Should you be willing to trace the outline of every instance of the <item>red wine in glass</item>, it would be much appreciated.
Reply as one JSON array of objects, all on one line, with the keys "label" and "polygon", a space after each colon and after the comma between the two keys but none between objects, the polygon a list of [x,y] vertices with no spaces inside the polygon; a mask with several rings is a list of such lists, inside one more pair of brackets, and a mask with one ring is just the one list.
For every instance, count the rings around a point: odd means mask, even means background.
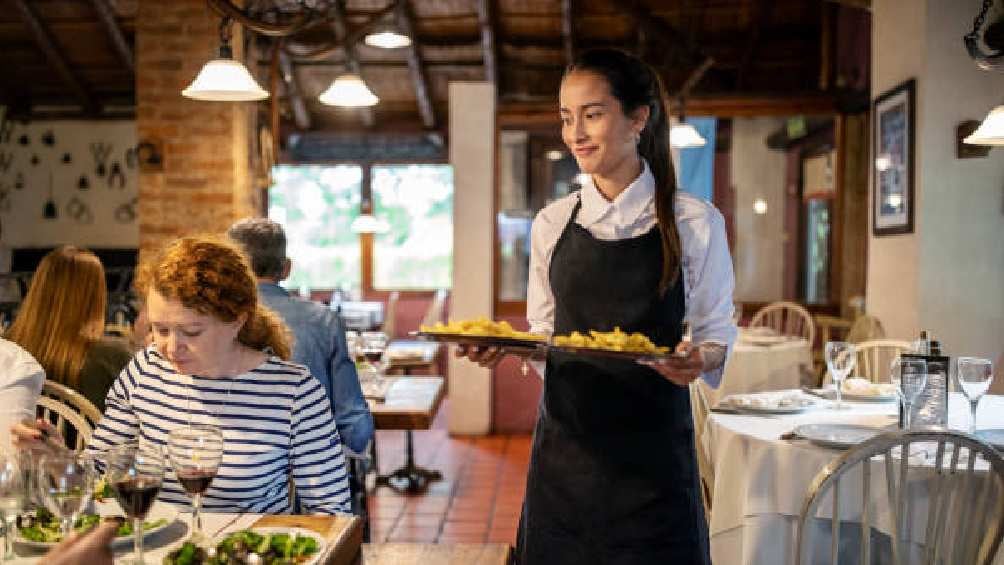
[{"label": "red wine in glass", "polygon": [[368,349],[363,351],[364,356],[366,360],[370,362],[375,364],[380,362],[383,356],[383,350],[379,349]]},{"label": "red wine in glass", "polygon": [[161,480],[141,476],[113,483],[113,489],[120,504],[127,515],[131,518],[141,520],[145,518],[158,494],[161,486]]},{"label": "red wine in glass", "polygon": [[207,490],[216,474],[214,471],[206,471],[196,470],[192,471],[180,470],[177,475],[179,481],[186,492],[190,495],[202,494]]}]

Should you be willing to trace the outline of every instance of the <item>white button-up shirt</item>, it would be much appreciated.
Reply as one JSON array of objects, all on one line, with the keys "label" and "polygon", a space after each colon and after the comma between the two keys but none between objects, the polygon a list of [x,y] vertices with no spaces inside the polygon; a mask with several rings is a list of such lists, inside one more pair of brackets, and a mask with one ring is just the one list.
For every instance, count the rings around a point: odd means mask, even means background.
[{"label": "white button-up shirt", "polygon": [[[555,301],[549,281],[549,267],[554,249],[580,197],[583,204],[575,221],[599,240],[620,240],[643,235],[657,224],[654,178],[645,162],[640,176],[611,202],[602,195],[588,175],[581,175],[582,189],[552,203],[539,212],[532,225],[527,304],[527,316],[531,331],[548,335],[553,334]],[[722,215],[712,204],[685,193],[677,192],[674,209],[682,248],[682,263],[687,319],[690,324],[694,344],[716,343],[730,350],[738,333],[733,318],[734,275]],[[716,370],[703,374],[702,378],[714,388],[720,383],[723,365]]]},{"label": "white button-up shirt", "polygon": [[3,410],[0,414],[0,453],[10,449],[10,427],[26,418],[30,419],[34,417],[36,404],[42,388],[45,377],[44,370],[29,353],[13,342],[0,338],[0,406]]}]

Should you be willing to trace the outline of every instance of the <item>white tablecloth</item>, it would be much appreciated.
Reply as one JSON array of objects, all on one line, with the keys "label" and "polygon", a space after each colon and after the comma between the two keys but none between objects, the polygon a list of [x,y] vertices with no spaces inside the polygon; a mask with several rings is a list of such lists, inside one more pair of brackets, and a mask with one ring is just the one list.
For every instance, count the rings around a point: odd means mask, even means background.
[{"label": "white tablecloth", "polygon": [[[701,439],[708,451],[715,473],[715,483],[712,489],[712,511],[709,525],[713,562],[730,564],[794,563],[794,548],[797,518],[812,480],[825,465],[840,455],[840,451],[818,447],[803,440],[781,440],[779,436],[804,423],[855,423],[879,427],[895,424],[896,403],[850,403],[852,409],[839,411],[825,408],[788,416],[759,416],[711,413]],[[1004,396],[987,396],[981,402],[977,422],[979,428],[1004,428]],[[967,429],[970,421],[968,402],[956,392],[950,399],[949,422],[951,428]],[[860,506],[841,497],[841,516],[853,520]],[[875,519],[879,529],[888,519],[877,502]],[[874,501],[884,500],[885,493],[875,492]],[[825,503],[820,514],[830,515],[830,508]],[[852,488],[841,492],[854,492]]]},{"label": "white tablecloth", "polygon": [[771,345],[756,345],[744,342],[741,336],[734,346],[726,365],[721,384],[716,390],[704,387],[710,403],[714,406],[721,399],[728,395],[794,388],[800,388],[801,366],[811,371],[811,355],[809,343],[803,339],[795,339]]}]

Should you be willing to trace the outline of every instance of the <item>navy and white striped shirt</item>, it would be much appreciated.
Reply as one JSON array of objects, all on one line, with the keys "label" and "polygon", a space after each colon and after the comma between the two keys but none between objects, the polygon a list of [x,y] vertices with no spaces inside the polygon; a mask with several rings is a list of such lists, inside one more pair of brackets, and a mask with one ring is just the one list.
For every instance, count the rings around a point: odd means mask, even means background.
[{"label": "navy and white striped shirt", "polygon": [[[307,368],[272,357],[256,368],[242,375],[212,378],[179,374],[153,346],[136,354],[107,393],[105,413],[91,439],[87,451],[98,452],[138,437],[141,444],[165,448],[169,431],[192,424],[209,424],[221,429],[224,440],[224,453],[218,473],[203,497],[203,509],[210,512],[286,513],[290,511],[288,480],[291,473],[297,496],[307,513],[351,513],[347,469],[341,443],[323,387]],[[187,506],[191,500],[180,485],[168,462],[159,500]]]}]

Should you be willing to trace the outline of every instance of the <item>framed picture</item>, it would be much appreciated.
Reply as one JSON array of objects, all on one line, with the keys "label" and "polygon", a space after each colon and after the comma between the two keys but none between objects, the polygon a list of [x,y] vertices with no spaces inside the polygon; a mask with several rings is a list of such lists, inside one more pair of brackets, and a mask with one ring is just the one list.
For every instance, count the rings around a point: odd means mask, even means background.
[{"label": "framed picture", "polygon": [[915,116],[915,81],[911,79],[880,95],[874,102],[872,115],[874,159],[873,164],[873,209],[874,213],[873,234],[877,236],[912,233],[914,221]]}]

